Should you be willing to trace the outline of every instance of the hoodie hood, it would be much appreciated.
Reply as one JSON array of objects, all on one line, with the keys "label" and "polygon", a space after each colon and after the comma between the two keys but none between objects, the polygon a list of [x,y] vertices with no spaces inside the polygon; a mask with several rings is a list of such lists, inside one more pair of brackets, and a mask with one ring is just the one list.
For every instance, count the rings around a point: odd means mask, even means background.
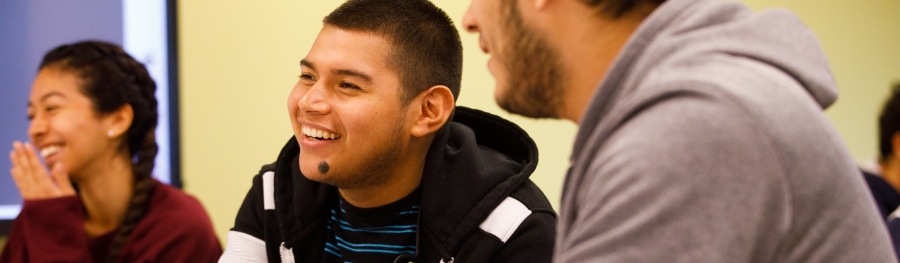
[{"label": "hoodie hood", "polygon": [[[734,57],[754,62],[754,67],[778,74],[784,74],[797,83],[820,108],[825,109],[834,103],[837,98],[837,89],[825,56],[814,34],[793,14],[786,10],[769,10],[756,13],[741,3],[712,0],[668,0],[657,8],[635,31],[612,64],[602,80],[583,116],[580,127],[594,127],[619,102],[642,89],[656,88],[651,83],[662,79],[697,78],[712,82],[729,83],[722,88],[737,89],[752,89],[754,85],[766,85],[726,79],[730,69],[716,69],[704,68],[705,75],[698,75],[696,69],[690,69],[695,65],[727,57]],[[593,130],[581,128],[577,136],[575,150],[579,153],[579,142],[583,142]]]},{"label": "hoodie hood", "polygon": [[522,129],[513,123],[494,115],[477,110],[457,106],[453,119],[435,139],[429,151],[424,171],[422,183],[423,196],[422,200],[421,221],[433,234],[432,239],[448,250],[437,253],[455,255],[462,243],[478,226],[498,204],[525,182],[536,167],[538,160],[538,151],[535,143]]},{"label": "hoodie hood", "polygon": [[[823,109],[831,105],[837,98],[837,90],[828,63],[817,38],[795,15],[785,9],[776,9],[755,13],[741,3],[710,0],[671,0],[659,7],[638,30],[632,40],[635,48],[645,47],[646,52],[640,56],[640,64],[655,61],[683,61],[716,53],[745,58],[754,60],[788,74],[799,83]],[[642,43],[653,42],[653,44],[641,45]]]}]

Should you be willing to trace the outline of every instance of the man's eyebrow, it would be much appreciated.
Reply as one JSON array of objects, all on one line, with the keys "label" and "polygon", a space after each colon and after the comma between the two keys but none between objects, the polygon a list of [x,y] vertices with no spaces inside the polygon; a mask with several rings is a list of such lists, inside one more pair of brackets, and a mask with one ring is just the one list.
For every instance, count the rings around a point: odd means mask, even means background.
[{"label": "man's eyebrow", "polygon": [[[347,76],[356,77],[360,78],[367,82],[372,82],[372,77],[366,74],[356,70],[348,69],[336,69],[332,70],[332,74],[339,75]],[[315,66],[310,62],[304,59],[300,61],[301,66],[304,66],[309,68],[315,70]]]},{"label": "man's eyebrow", "polygon": [[314,70],[315,70],[315,68],[312,63],[304,59],[303,58],[300,62],[300,65],[303,66],[308,67]]},{"label": "man's eyebrow", "polygon": [[367,82],[371,82],[372,78],[368,75],[358,71],[347,69],[337,69],[332,71],[333,74],[340,75],[356,77],[360,78]]},{"label": "man's eyebrow", "polygon": [[[331,71],[331,74],[347,76],[360,78],[367,82],[372,82],[372,77],[364,73],[355,70],[349,69],[336,69]],[[300,65],[311,69],[316,71],[316,67],[310,62],[305,59],[300,60]]]}]

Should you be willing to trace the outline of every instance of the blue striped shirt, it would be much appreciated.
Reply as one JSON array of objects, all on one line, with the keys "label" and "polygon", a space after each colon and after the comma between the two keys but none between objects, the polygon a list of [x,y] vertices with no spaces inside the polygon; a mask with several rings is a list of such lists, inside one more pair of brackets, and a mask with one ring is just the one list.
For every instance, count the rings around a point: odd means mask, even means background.
[{"label": "blue striped shirt", "polygon": [[329,234],[325,246],[324,262],[393,262],[396,257],[402,254],[416,254],[416,237],[419,209],[420,191],[417,189],[407,196],[390,204],[374,208],[359,208],[353,206],[341,198],[332,206],[331,215],[326,225]]}]

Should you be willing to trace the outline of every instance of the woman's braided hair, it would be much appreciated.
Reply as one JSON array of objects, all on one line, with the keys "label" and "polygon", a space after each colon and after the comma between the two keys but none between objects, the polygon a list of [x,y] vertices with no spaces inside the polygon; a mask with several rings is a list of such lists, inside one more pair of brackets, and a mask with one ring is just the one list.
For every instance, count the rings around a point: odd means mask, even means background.
[{"label": "woman's braided hair", "polygon": [[126,142],[120,150],[127,150],[133,161],[134,191],[122,223],[110,247],[106,262],[115,262],[134,228],[146,212],[154,182],[151,176],[158,147],[155,140],[155,130],[158,118],[157,101],[155,97],[156,85],[143,65],[125,52],[122,48],[114,44],[97,41],[85,41],[60,46],[48,52],[44,57],[40,65],[40,69],[52,67],[77,74],[83,82],[79,90],[90,99],[95,112],[102,114],[111,113],[125,105],[131,105],[134,115],[131,125],[126,133]]}]

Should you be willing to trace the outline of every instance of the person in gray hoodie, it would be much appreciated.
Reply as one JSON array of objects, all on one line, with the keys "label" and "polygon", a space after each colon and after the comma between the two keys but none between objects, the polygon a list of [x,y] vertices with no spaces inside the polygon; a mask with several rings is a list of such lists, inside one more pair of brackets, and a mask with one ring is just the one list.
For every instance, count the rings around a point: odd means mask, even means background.
[{"label": "person in gray hoodie", "polygon": [[554,262],[897,262],[884,224],[845,145],[822,111],[837,99],[837,90],[827,62],[814,34],[788,11],[774,10],[755,13],[741,3],[710,0],[473,0],[462,22],[466,30],[480,34],[481,49],[493,56],[487,65],[497,80],[495,97],[499,105],[510,112],[537,118],[567,118],[580,126],[571,156],[571,164],[563,189]]}]

